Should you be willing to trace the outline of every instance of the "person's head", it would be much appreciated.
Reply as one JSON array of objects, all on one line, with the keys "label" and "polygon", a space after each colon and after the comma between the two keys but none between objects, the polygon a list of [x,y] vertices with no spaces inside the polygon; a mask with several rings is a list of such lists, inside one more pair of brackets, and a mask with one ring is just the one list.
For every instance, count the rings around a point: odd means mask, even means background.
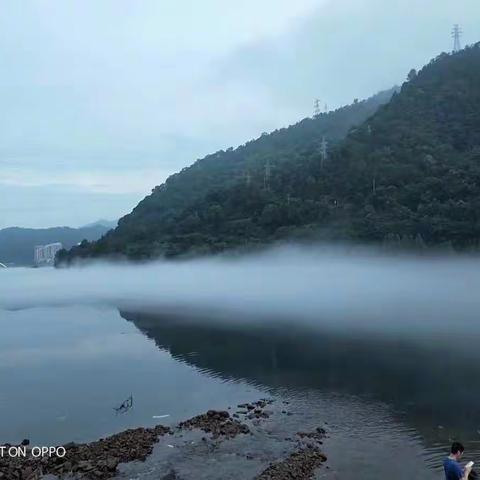
[{"label": "person's head", "polygon": [[472,470],[469,475],[468,478],[468,480],[477,480],[479,479],[479,475],[474,471]]},{"label": "person's head", "polygon": [[459,460],[463,454],[464,450],[464,446],[459,442],[454,442],[451,447],[451,455],[457,459],[455,460]]}]

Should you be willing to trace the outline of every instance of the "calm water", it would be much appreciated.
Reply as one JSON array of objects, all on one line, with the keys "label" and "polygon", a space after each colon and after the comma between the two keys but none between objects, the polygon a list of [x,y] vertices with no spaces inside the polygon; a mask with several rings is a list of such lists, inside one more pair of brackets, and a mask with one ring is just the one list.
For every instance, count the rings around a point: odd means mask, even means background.
[{"label": "calm water", "polygon": [[[45,307],[14,311],[0,310],[0,442],[16,442],[29,437],[34,443],[55,444],[71,441],[89,441],[130,427],[174,423],[210,408],[222,408],[269,395],[290,399],[293,408],[321,423],[328,422],[331,437],[325,447],[332,467],[342,478],[403,479],[420,472],[417,478],[438,478],[438,466],[451,439],[461,439],[468,447],[468,458],[480,461],[479,354],[474,333],[471,339],[423,338],[415,340],[386,336],[294,328],[291,323],[261,328],[249,326],[224,327],[218,322],[168,315],[121,312],[112,308],[71,306],[57,308]],[[126,414],[116,414],[114,408],[133,393],[135,407]]]}]

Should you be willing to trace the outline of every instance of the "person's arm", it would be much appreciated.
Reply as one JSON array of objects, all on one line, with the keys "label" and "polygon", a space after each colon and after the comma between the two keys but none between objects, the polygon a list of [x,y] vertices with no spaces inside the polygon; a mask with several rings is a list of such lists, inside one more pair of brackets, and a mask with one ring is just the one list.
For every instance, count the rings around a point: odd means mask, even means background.
[{"label": "person's arm", "polygon": [[453,466],[452,464],[453,470],[449,473],[454,475],[449,478],[454,478],[457,480],[468,480],[469,475],[472,469],[472,466],[462,468],[459,463],[455,462]]},{"label": "person's arm", "polygon": [[472,467],[472,466],[468,467],[465,467],[463,470],[463,476],[458,480],[468,480],[469,474],[471,473]]}]

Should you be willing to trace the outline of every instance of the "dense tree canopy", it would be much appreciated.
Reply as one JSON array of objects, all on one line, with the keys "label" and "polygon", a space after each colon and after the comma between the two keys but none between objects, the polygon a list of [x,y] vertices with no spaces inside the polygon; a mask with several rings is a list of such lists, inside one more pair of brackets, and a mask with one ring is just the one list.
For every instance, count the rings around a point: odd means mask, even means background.
[{"label": "dense tree canopy", "polygon": [[[118,228],[96,242],[82,245],[60,255],[59,261],[68,261],[77,257],[120,255],[136,259],[216,252],[233,247],[250,246],[287,238],[337,239],[407,245],[432,246],[447,243],[458,249],[477,248],[480,235],[480,43],[455,54],[442,54],[419,72],[412,70],[400,91],[385,92],[364,102],[356,102],[352,105],[261,137],[237,149],[218,152],[205,158],[170,178],[119,222]],[[328,158],[323,158],[321,145],[324,136],[329,143]]]}]

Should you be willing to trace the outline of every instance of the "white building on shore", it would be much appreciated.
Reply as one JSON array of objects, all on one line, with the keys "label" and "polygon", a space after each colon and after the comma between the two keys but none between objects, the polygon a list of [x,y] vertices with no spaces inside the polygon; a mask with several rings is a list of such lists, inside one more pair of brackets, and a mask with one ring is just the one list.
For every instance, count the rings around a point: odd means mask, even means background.
[{"label": "white building on shore", "polygon": [[44,245],[39,245],[34,247],[34,265],[39,266],[53,265],[54,263],[56,253],[63,248],[62,243],[58,242],[50,244]]}]

